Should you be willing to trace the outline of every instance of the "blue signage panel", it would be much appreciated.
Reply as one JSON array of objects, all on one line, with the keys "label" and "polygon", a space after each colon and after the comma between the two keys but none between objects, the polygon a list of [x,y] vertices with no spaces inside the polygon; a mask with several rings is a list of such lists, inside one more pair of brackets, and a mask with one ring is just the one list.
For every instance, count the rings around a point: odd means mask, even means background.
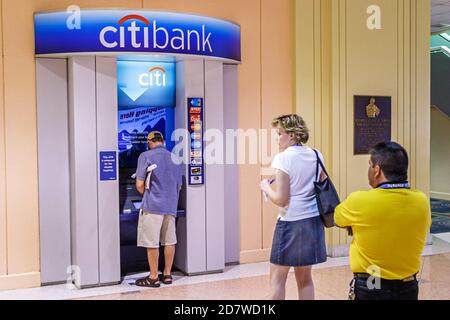
[{"label": "blue signage panel", "polygon": [[189,161],[188,181],[189,185],[204,185],[205,181],[204,168],[204,155],[203,150],[204,118],[203,120],[204,111],[203,98],[188,98],[188,127],[191,139]]},{"label": "blue signage panel", "polygon": [[138,107],[174,107],[176,104],[175,100],[176,94],[176,90],[175,63],[159,62],[129,61],[117,61],[118,70],[117,74],[118,86],[118,102],[121,110],[128,108],[130,109]]},{"label": "blue signage panel", "polygon": [[70,12],[35,13],[35,51],[36,55],[47,54],[58,54],[96,52],[160,53],[199,55],[227,59],[239,62],[241,61],[240,26],[230,22],[214,18],[185,14],[165,12],[132,10],[82,10],[78,26],[70,23],[74,18],[74,13]]},{"label": "blue signage panel", "polygon": [[136,168],[138,159],[141,153],[148,150],[147,135],[153,131],[158,131],[164,134],[167,149],[172,150],[176,143],[170,139],[174,130],[175,122],[174,113],[175,109],[173,107],[161,108],[144,107],[132,109],[119,110],[118,115],[119,123],[118,121],[119,166],[121,168]]},{"label": "blue signage panel", "polygon": [[99,162],[100,166],[100,181],[108,181],[117,180],[117,153],[115,152],[100,152]]}]

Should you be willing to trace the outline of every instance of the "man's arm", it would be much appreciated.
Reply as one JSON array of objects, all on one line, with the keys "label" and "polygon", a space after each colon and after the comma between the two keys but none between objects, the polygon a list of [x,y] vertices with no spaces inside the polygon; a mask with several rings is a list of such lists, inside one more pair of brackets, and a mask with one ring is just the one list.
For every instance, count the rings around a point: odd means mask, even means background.
[{"label": "man's arm", "polygon": [[138,163],[136,173],[136,183],[135,183],[137,191],[143,196],[145,191],[145,180],[147,172],[147,165],[144,153],[140,155],[138,159]]},{"label": "man's arm", "polygon": [[334,215],[335,224],[340,227],[352,227],[356,221],[357,217],[358,210],[356,208],[356,199],[355,194],[351,194],[349,197],[336,207]]},{"label": "man's arm", "polygon": [[145,187],[145,183],[144,181],[137,178],[136,181],[136,187],[137,191],[141,194],[142,197],[144,195]]}]

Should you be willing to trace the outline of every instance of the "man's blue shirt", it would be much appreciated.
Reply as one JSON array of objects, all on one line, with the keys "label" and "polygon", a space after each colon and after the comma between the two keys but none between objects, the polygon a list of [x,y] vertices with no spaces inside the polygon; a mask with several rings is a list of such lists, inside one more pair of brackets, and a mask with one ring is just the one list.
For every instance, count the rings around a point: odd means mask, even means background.
[{"label": "man's blue shirt", "polygon": [[151,174],[150,186],[149,190],[146,189],[143,197],[142,208],[145,212],[157,214],[165,214],[176,215],[180,190],[182,183],[182,166],[173,162],[171,153],[163,146],[159,146],[143,153],[139,156],[136,174],[138,180],[145,181],[147,174],[147,168],[155,163],[157,167]]}]

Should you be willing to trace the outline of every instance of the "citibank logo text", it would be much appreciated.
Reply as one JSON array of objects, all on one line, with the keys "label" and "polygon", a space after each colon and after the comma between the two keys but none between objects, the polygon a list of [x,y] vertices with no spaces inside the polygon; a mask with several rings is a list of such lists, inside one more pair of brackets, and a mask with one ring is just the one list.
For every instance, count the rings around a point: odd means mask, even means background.
[{"label": "citibank logo text", "polygon": [[[99,34],[99,38],[101,45],[108,49],[121,48],[126,48],[130,43],[133,48],[150,48],[163,50],[170,48],[174,50],[196,50],[199,52],[213,52],[210,40],[212,33],[207,31],[205,25],[202,24],[201,30],[184,30],[177,28],[168,29],[158,25],[156,20],[150,21],[144,17],[139,15],[126,15],[118,21],[118,25],[123,25],[118,28],[111,26],[104,27]],[[131,23],[127,28],[124,24],[131,19]],[[138,26],[137,21],[142,22],[145,26]]]},{"label": "citibank logo text", "polygon": [[156,68],[151,68],[148,73],[142,73],[139,77],[139,84],[143,87],[151,87],[155,86],[160,87],[166,87],[166,70],[160,67],[154,67]]}]

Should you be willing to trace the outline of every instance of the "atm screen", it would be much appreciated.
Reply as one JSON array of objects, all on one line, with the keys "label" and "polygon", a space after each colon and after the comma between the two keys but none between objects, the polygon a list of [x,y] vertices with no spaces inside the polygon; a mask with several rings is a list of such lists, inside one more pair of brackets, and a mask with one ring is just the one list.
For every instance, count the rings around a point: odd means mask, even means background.
[{"label": "atm screen", "polygon": [[174,107],[162,108],[141,107],[133,109],[119,110],[118,115],[118,132],[119,158],[120,168],[136,168],[139,155],[148,150],[147,139],[147,135],[154,130],[163,133],[166,141],[166,146],[168,150],[172,150],[174,144],[171,140],[171,135],[174,129]]},{"label": "atm screen", "polygon": [[119,165],[121,169],[136,169],[139,155],[147,150],[147,135],[153,131],[159,131],[164,135],[167,149],[171,151],[174,146],[171,137],[174,127],[174,114],[176,91],[175,92],[176,74],[176,63],[164,61],[144,61],[140,60],[134,61],[127,59],[118,59],[117,64],[118,119]]}]

